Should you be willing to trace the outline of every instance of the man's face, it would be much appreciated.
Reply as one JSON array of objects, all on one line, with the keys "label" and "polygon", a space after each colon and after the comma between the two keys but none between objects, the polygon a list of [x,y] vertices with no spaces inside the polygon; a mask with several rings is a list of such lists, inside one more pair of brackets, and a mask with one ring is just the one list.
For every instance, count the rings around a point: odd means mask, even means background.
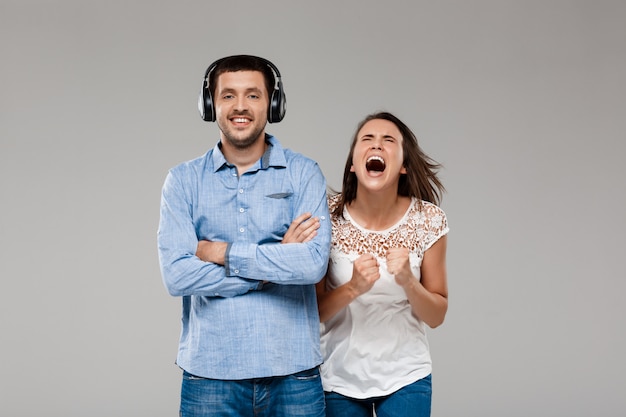
[{"label": "man's face", "polygon": [[235,72],[226,72],[219,75],[216,85],[214,101],[216,109],[216,121],[221,132],[224,145],[240,149],[245,149],[249,147],[259,139],[264,140],[264,131],[267,121],[267,111],[269,103],[269,98],[263,74],[257,71],[237,71]]}]

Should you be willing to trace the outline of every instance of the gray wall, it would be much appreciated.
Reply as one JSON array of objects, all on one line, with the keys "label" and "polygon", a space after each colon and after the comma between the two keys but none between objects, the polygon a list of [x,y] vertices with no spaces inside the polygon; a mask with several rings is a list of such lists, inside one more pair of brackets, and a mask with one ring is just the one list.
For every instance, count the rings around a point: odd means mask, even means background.
[{"label": "gray wall", "polygon": [[169,167],[205,152],[218,138],[217,127],[200,120],[195,105],[203,71],[214,59],[237,53],[252,53],[271,59],[281,71],[289,104],[286,119],[268,129],[286,145],[318,160],[332,187],[339,187],[350,137],[358,121],[369,112],[388,109],[413,127],[426,151],[445,166],[442,176],[448,190],[442,205],[449,218],[449,311],[445,325],[429,332],[434,361],[434,416],[622,416],[626,413],[624,307],[625,206],[626,56],[626,3],[619,1],[427,1],[276,1],[272,2],[3,0],[0,6],[0,198],[0,350],[0,416],[177,416],[180,376],[174,362],[179,331],[180,301],[166,294],[158,269],[156,243],[160,189]]}]

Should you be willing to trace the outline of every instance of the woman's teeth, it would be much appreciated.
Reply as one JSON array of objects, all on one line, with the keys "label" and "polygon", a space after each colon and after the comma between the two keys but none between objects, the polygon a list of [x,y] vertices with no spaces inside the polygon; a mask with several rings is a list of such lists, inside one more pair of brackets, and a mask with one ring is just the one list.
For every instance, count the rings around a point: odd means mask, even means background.
[{"label": "woman's teeth", "polygon": [[372,171],[381,172],[385,170],[385,163],[383,159],[381,157],[377,156],[371,156],[366,162],[366,168],[368,171]]}]

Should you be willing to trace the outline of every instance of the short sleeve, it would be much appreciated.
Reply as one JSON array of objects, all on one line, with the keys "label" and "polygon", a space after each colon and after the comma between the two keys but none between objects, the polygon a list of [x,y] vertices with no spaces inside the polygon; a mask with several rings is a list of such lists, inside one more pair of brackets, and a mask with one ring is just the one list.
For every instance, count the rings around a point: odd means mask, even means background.
[{"label": "short sleeve", "polygon": [[422,253],[429,249],[434,243],[449,232],[449,228],[446,214],[441,208],[431,203],[426,202],[422,202],[423,206],[422,208],[423,220],[423,240]]}]

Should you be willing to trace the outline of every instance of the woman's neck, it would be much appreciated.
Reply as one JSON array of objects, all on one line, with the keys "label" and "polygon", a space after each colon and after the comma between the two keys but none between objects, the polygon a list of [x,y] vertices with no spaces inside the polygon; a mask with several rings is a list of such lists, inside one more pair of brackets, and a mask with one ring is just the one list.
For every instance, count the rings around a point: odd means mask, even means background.
[{"label": "woman's neck", "polygon": [[363,227],[369,230],[385,230],[397,223],[405,214],[411,202],[411,198],[399,195],[395,192],[382,194],[380,193],[357,192],[356,198],[351,202],[347,206],[348,211],[353,220]]}]

